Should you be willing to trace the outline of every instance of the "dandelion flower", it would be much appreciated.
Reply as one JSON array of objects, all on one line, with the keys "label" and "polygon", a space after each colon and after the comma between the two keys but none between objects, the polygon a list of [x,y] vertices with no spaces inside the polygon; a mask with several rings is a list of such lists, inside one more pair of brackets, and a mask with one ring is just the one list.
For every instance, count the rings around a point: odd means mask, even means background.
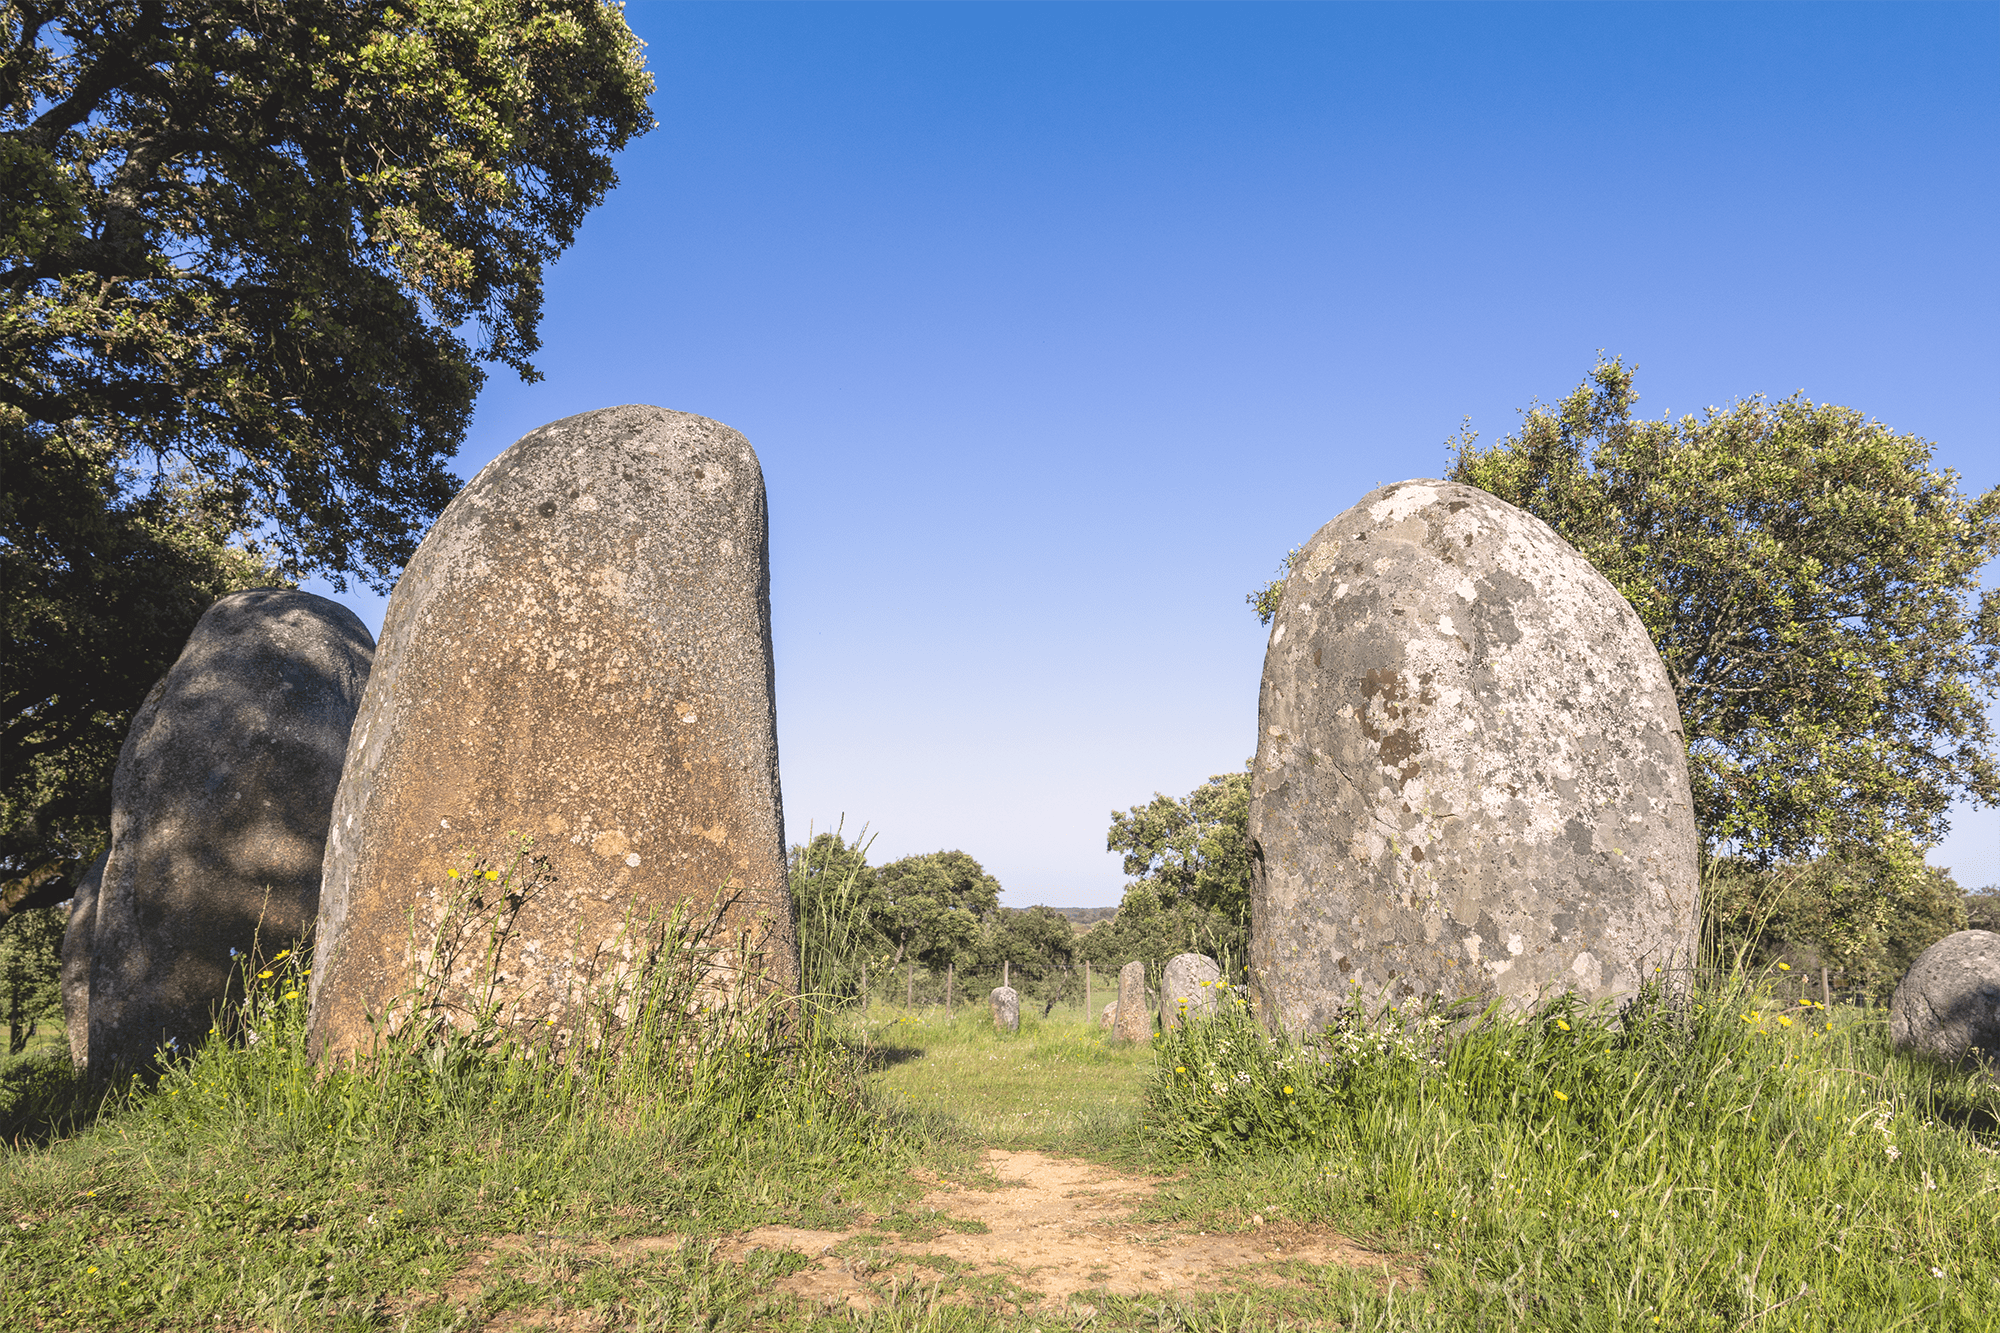
[{"label": "dandelion flower", "polygon": [[1779,970],[1787,971],[1791,970],[1788,964],[1781,962],[1778,965]]},{"label": "dandelion flower", "polygon": [[1561,1101],[1565,1101],[1569,1100],[1567,1094],[1560,1090],[1556,1090],[1552,1093],[1556,1099]]},{"label": "dandelion flower", "polygon": [[455,879],[460,878],[460,872],[455,868],[447,870],[448,877]]},{"label": "dandelion flower", "polygon": [[1565,1032],[1571,1031],[1571,1027],[1565,1020],[1558,1018],[1557,1023],[1557,1027],[1561,1030]]},{"label": "dandelion flower", "polygon": [[1288,1085],[1283,1088],[1284,1095],[1294,1095],[1294,1089]]},{"label": "dandelion flower", "polygon": [[1175,1073],[1180,1074],[1184,1074],[1186,1071],[1184,1066],[1175,1066]]},{"label": "dandelion flower", "polygon": [[297,998],[299,993],[295,990],[287,992],[282,998],[287,1000]]},{"label": "dandelion flower", "polygon": [[274,973],[270,970],[265,970],[258,973],[259,979],[269,979],[273,977]]},{"label": "dandelion flower", "polygon": [[494,870],[489,870],[485,872],[484,878],[490,881],[496,881],[499,877],[498,872]]}]

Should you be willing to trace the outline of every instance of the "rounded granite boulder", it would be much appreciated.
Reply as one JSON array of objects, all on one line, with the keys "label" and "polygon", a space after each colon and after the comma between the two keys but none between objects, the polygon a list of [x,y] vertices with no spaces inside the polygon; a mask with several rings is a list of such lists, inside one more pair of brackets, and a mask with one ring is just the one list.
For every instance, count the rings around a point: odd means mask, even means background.
[{"label": "rounded granite boulder", "polygon": [[[691,1004],[738,1005],[793,987],[797,973],[782,835],[770,641],[766,502],[759,460],[741,434],[697,415],[626,405],[570,417],[531,431],[498,456],[444,510],[395,587],[337,799],[326,853],[308,1026],[315,1051],[336,1058],[369,1049],[381,1023],[498,1021],[562,1044],[593,1041],[631,1015],[632,990],[674,959],[700,959]],[[486,888],[459,875],[480,864],[507,876]],[[684,937],[688,919],[706,923],[700,941]],[[538,865],[516,865],[525,838]]]},{"label": "rounded granite boulder", "polygon": [[1697,926],[1697,845],[1681,724],[1664,666],[1632,607],[1585,559],[1540,521],[1475,487],[1418,479],[1380,488],[1324,526],[1293,560],[1270,636],[1261,688],[1249,831],[1252,844],[1251,983],[1265,1021],[1296,1031],[1327,1025],[1352,998],[1366,1004],[1501,997],[1516,1011],[1566,991],[1592,1002],[1630,995],[1649,979],[1676,979],[1692,958]]},{"label": "rounded granite boulder", "polygon": [[1954,1062],[1971,1054],[2000,1063],[2000,933],[1968,929],[1950,934],[1921,953],[1892,994],[1889,1035],[1895,1048]]}]

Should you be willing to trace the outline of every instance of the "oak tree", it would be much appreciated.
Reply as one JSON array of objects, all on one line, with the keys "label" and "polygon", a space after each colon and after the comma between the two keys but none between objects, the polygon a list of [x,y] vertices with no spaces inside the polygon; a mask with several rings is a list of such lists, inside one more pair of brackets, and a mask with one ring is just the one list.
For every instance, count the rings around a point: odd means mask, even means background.
[{"label": "oak tree", "polygon": [[169,666],[208,599],[248,580],[322,575],[384,589],[459,483],[444,466],[461,442],[488,361],[533,378],[544,270],[615,181],[610,156],[652,123],[641,47],[616,5],[576,0],[19,0],[0,8],[0,574],[11,609],[0,709],[6,788],[0,857],[11,870],[53,860],[77,866],[105,812],[107,764],[148,685]]},{"label": "oak tree", "polygon": [[1459,436],[1451,479],[1480,487],[1542,519],[1590,560],[1632,604],[1661,652],[1685,726],[1698,824],[1708,846],[1762,864],[1866,853],[1916,865],[1903,853],[1938,841],[1954,798],[2000,804],[2000,770],[1986,706],[2000,689],[2000,590],[1979,591],[1980,570],[2000,553],[2000,488],[1965,496],[1954,472],[1933,466],[1933,445],[1844,408],[1795,396],[1773,403],[1759,396],[1677,419],[1639,419],[1632,371],[1613,358],[1555,407],[1530,406],[1518,431],[1483,449],[1469,432]]}]

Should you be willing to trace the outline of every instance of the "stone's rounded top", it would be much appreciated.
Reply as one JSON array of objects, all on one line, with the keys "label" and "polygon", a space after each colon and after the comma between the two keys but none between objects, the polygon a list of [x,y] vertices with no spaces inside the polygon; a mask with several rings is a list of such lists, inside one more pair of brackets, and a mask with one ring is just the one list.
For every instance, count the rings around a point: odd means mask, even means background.
[{"label": "stone's rounded top", "polygon": [[1973,1051],[2000,1062],[2000,933],[1969,929],[1950,934],[1921,953],[1893,993],[1889,1026],[1892,1043],[1899,1048],[1954,1061]]},{"label": "stone's rounded top", "polygon": [[1367,1002],[1499,994],[1519,1008],[1562,990],[1609,1001],[1684,965],[1693,946],[1696,840],[1678,709],[1662,662],[1636,612],[1595,568],[1542,521],[1473,486],[1416,478],[1375,489],[1323,526],[1293,558],[1267,645],[1249,827],[1253,844],[1251,975],[1268,1018],[1295,1029],[1323,1026],[1358,987]]}]

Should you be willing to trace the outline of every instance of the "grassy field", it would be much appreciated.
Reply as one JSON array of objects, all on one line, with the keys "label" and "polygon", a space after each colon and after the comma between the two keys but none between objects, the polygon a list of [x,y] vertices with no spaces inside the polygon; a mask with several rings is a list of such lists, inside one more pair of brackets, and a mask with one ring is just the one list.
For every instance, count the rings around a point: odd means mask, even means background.
[{"label": "grassy field", "polygon": [[[514,1046],[411,1048],[372,1070],[316,1072],[304,1058],[294,982],[278,974],[256,1000],[257,1044],[216,1046],[50,1138],[18,1137],[0,1185],[0,1327],[11,1329],[588,1329],[1007,1330],[1492,1329],[1910,1330],[2000,1328],[2000,1099],[1984,1076],[1909,1064],[1888,1052],[1879,1013],[1824,1011],[1740,990],[1640,1022],[1570,1011],[1451,1033],[1421,1020],[1355,1028],[1311,1049],[1275,1042],[1230,1017],[1140,1049],[1115,1046],[1076,1010],[997,1035],[977,1010],[852,1013],[817,1038],[707,1034],[693,1059],[559,1067]],[[1055,1309],[1036,1304],[1032,1269],[997,1279],[979,1250],[1004,1238],[936,1199],[1006,1201],[1023,1180],[995,1180],[996,1147],[1022,1172],[1045,1158],[1089,1158],[1126,1231],[1159,1253],[1254,1248],[1235,1275],[1156,1292],[1114,1270]],[[869,1299],[832,1304],[805,1280],[835,1275]],[[951,1240],[961,1259],[922,1254]]]}]

